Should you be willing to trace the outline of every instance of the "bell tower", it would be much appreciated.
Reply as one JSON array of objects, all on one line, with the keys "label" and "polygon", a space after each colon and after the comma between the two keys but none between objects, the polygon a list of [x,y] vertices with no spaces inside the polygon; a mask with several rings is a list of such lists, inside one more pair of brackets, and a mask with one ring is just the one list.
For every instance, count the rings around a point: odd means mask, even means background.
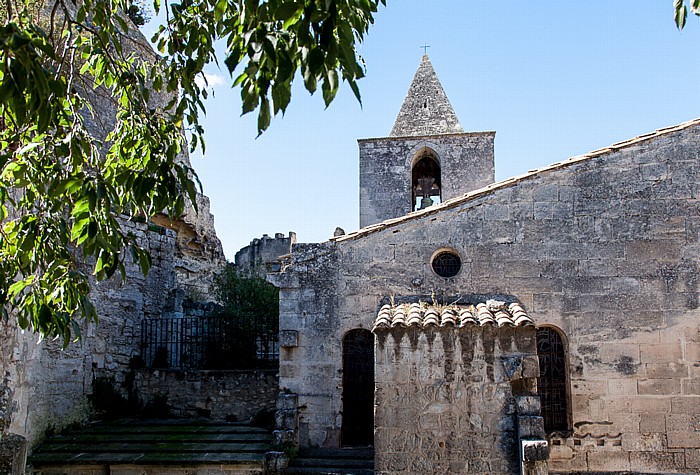
[{"label": "bell tower", "polygon": [[416,210],[425,208],[491,184],[494,180],[494,142],[495,132],[464,132],[427,55],[424,55],[396,119],[389,138],[358,139],[360,154],[360,226],[365,227],[385,220],[399,217]]}]

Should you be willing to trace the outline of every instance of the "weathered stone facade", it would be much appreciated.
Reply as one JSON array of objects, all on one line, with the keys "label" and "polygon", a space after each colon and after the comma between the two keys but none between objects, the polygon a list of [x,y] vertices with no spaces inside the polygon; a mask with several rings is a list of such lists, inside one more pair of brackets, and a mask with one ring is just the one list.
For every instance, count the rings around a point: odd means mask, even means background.
[{"label": "weathered stone facade", "polygon": [[140,369],[135,372],[134,388],[141,404],[148,406],[154,404],[163,405],[162,409],[172,416],[178,418],[208,417],[219,420],[225,420],[233,422],[250,420],[265,411],[274,410],[278,389],[277,370],[203,371],[190,371],[159,369]]},{"label": "weathered stone facade", "polygon": [[401,217],[412,211],[411,173],[412,166],[425,153],[431,153],[438,159],[442,174],[442,200],[448,200],[488,185],[494,181],[494,132],[479,132],[419,137],[396,137],[358,140],[360,155],[360,226],[364,227],[386,220]]},{"label": "weathered stone facade", "polygon": [[[537,396],[534,381],[538,374],[534,327],[524,328],[501,328],[488,326],[468,328],[436,327],[421,330],[415,327],[378,330],[376,351],[375,442],[377,446],[376,469],[378,473],[459,473],[482,474],[518,472],[518,423],[515,397]],[[517,376],[508,371],[514,361],[526,368],[524,373]]]},{"label": "weathered stone facade", "polygon": [[[343,338],[351,329],[371,329],[382,302],[419,295],[440,298],[448,296],[507,294],[518,298],[538,327],[556,328],[564,336],[567,384],[565,405],[567,429],[548,433],[550,447],[549,470],[557,472],[616,471],[687,473],[700,472],[700,443],[697,420],[700,413],[700,317],[698,288],[700,249],[700,119],[637,138],[468,193],[434,206],[295,252],[288,266],[272,280],[280,287],[280,334],[293,336],[280,355],[280,387],[298,398],[294,436],[301,446],[340,446],[343,421]],[[397,363],[401,352],[406,363],[428,357],[416,348],[377,342],[375,352],[377,391],[374,425],[380,435],[395,422],[386,416],[386,394],[381,383],[384,365]],[[434,446],[465,429],[451,406],[409,405],[414,422],[432,416],[435,426],[424,433]],[[451,278],[439,277],[431,266],[434,256],[444,249],[461,258],[461,270]],[[413,447],[411,438],[395,433],[396,437],[374,437],[377,454],[396,454],[396,447]],[[418,462],[410,452],[402,457],[377,458],[379,473],[395,473]],[[422,473],[468,473],[462,453],[440,458],[441,469]],[[433,373],[424,381],[444,379],[444,359],[436,358],[425,370]],[[407,150],[399,148],[380,157],[401,164],[410,163]],[[475,402],[470,416],[488,420],[484,398],[464,398]],[[489,466],[492,473],[515,473],[513,466]],[[454,386],[468,389],[462,381]]]},{"label": "weathered stone facade", "polygon": [[124,284],[117,278],[101,282],[91,281],[92,297],[101,321],[82,327],[82,340],[62,350],[60,341],[48,340],[39,341],[35,334],[20,331],[11,319],[3,328],[2,368],[9,373],[9,383],[13,389],[10,431],[28,438],[30,446],[45,436],[46,430],[59,430],[67,425],[85,421],[91,414],[90,398],[93,392],[93,381],[100,377],[113,379],[116,392],[124,392],[122,385],[128,372],[131,359],[138,354],[141,334],[141,321],[145,318],[158,316],[174,302],[176,284],[173,269],[174,243],[175,237],[173,232],[157,227],[150,230],[147,224],[124,222],[139,238],[141,244],[150,251],[153,264],[148,277],[144,277],[136,265],[127,265],[127,280]]}]

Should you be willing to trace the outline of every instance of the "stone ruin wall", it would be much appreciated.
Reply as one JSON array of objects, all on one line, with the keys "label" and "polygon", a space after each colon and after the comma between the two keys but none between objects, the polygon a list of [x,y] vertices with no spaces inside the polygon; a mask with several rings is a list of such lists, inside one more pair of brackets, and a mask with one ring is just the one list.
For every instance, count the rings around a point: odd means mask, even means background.
[{"label": "stone ruin wall", "polygon": [[174,302],[176,285],[173,271],[174,233],[163,229],[153,231],[145,224],[126,222],[127,226],[138,236],[141,243],[150,251],[153,263],[149,276],[145,278],[135,264],[127,265],[127,281],[123,285],[118,277],[98,283],[91,278],[91,297],[99,317],[99,324],[82,324],[82,341],[69,345],[65,350],[61,349],[61,341],[47,339],[40,342],[35,334],[20,331],[12,320],[2,326],[2,370],[9,375],[9,383],[13,392],[10,431],[28,438],[30,446],[42,439],[47,431],[59,430],[71,424],[85,422],[92,413],[90,402],[95,378],[104,377],[114,380],[114,389],[125,396],[124,383],[131,359],[139,354],[141,319],[158,316]]},{"label": "stone ruin wall", "polygon": [[251,275],[255,275],[261,278],[265,278],[266,274],[275,269],[271,269],[273,264],[280,261],[280,257],[289,255],[291,251],[292,246],[296,244],[296,233],[290,231],[287,237],[282,233],[276,233],[273,239],[266,234],[260,239],[256,238],[247,246],[239,250],[235,255],[234,262],[238,271],[244,274]]},{"label": "stone ruin wall", "polygon": [[[604,153],[584,161],[543,172],[488,193],[453,208],[407,221],[353,241],[352,233],[334,242],[307,248],[274,281],[281,289],[280,332],[296,335],[296,341],[281,351],[280,386],[298,395],[298,436],[301,446],[338,446],[342,415],[342,337],[351,328],[371,329],[382,298],[411,295],[508,294],[517,297],[537,324],[559,327],[566,337],[570,399],[571,432],[551,435],[550,471],[630,471],[686,473],[700,470],[700,444],[697,415],[700,402],[700,312],[698,308],[700,244],[700,127],[694,126]],[[453,248],[462,256],[462,271],[452,279],[438,278],[429,267],[432,254],[441,247]]]},{"label": "stone ruin wall", "polygon": [[[82,325],[82,340],[62,350],[60,341],[46,340],[39,342],[37,336],[17,329],[16,322],[0,323],[1,343],[0,367],[12,394],[9,431],[27,437],[30,446],[41,440],[47,431],[59,430],[71,424],[86,421],[92,414],[90,399],[95,378],[113,379],[116,392],[126,397],[125,381],[132,358],[139,355],[142,319],[181,313],[183,300],[190,295],[207,297],[211,277],[226,263],[223,250],[215,231],[208,198],[198,193],[197,200],[199,215],[189,206],[184,215],[174,222],[164,217],[156,217],[154,221],[172,230],[157,225],[122,221],[122,225],[135,233],[141,245],[151,253],[152,267],[146,279],[135,265],[127,263],[127,282],[122,284],[118,276],[103,282],[91,281],[91,297],[100,319],[98,324]],[[111,99],[103,88],[84,91],[94,102],[96,117],[86,117],[87,128],[102,140],[114,125],[115,109]],[[137,28],[132,28],[124,40],[124,49],[147,58],[154,56],[152,48]],[[155,103],[166,101],[166,96],[153,94],[152,99]],[[185,150],[179,158],[189,166],[189,158]]]},{"label": "stone ruin wall", "polygon": [[262,415],[266,411],[273,411],[279,390],[277,374],[277,370],[264,370],[188,371],[161,369],[140,369],[135,372],[134,387],[142,405],[157,404],[175,418],[192,418],[203,417],[234,422],[249,421]]},{"label": "stone ruin wall", "polygon": [[[384,330],[377,330],[376,358],[375,431],[376,471],[381,474],[451,473],[490,474],[509,474],[519,472],[518,416],[515,396],[532,397],[538,370],[534,328],[495,328],[487,326],[463,329],[447,328],[420,330],[416,328]],[[522,368],[519,375],[509,375],[505,365],[509,358],[518,360]],[[530,384],[513,386],[511,376]],[[531,390],[525,394],[521,388],[527,385]]]}]

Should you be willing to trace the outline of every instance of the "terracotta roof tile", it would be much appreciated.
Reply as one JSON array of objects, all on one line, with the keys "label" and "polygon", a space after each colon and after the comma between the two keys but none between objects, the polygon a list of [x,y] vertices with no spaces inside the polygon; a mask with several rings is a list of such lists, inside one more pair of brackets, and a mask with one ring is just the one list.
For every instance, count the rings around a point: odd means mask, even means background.
[{"label": "terracotta roof tile", "polygon": [[378,313],[374,326],[374,330],[401,327],[418,327],[422,328],[451,326],[459,328],[470,326],[480,326],[491,325],[499,327],[510,326],[532,326],[534,322],[525,311],[519,303],[508,303],[492,300],[472,305],[438,305],[421,302],[417,303],[382,306]]}]

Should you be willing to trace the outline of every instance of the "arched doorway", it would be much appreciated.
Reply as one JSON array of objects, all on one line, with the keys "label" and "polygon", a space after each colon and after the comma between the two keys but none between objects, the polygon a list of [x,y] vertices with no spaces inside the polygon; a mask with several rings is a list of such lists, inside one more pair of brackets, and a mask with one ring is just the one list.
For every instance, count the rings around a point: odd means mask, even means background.
[{"label": "arched doorway", "polygon": [[343,412],[341,436],[341,444],[346,447],[355,446],[366,446],[373,445],[374,431],[374,336],[369,330],[355,329],[348,332],[343,339]]}]

